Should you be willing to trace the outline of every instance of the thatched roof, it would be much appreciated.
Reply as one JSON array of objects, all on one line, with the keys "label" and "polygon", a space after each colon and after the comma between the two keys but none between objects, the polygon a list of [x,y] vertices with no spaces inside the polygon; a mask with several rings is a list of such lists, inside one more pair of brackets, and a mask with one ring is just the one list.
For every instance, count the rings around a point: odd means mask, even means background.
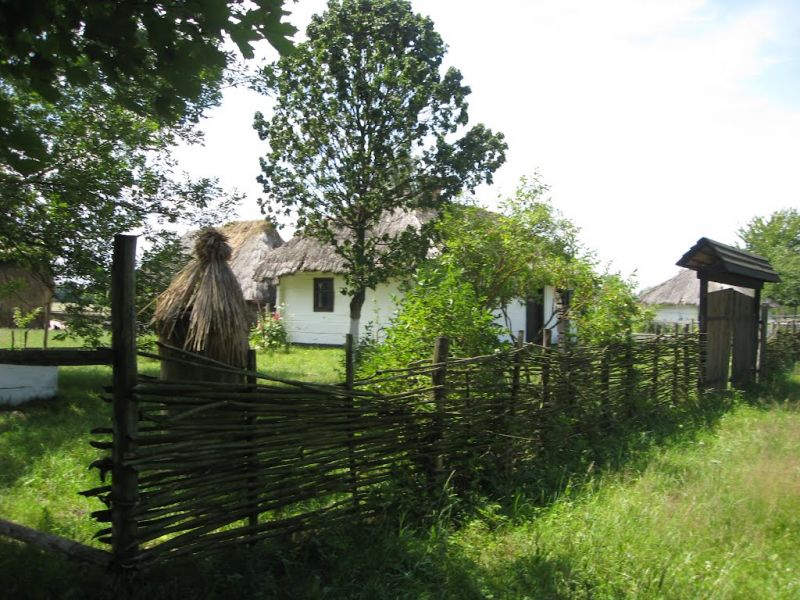
[{"label": "thatched roof", "polygon": [[[295,237],[282,246],[269,253],[256,270],[255,279],[262,282],[277,282],[280,277],[303,271],[342,274],[346,272],[344,260],[329,246],[309,237]],[[435,212],[419,210],[409,212],[397,210],[387,214],[371,234],[374,238],[386,235],[393,237],[399,235],[408,228],[418,229],[434,217]]]},{"label": "thatched roof", "polygon": [[[0,297],[0,326],[8,327],[13,325],[12,313],[14,308],[18,307],[24,312],[29,312],[34,309],[43,307],[51,302],[53,296],[54,284],[52,276],[34,272],[14,263],[0,261],[0,288],[7,294]],[[43,316],[36,320],[41,321]]]},{"label": "thatched roof", "polygon": [[[677,275],[662,283],[643,291],[638,298],[640,302],[647,305],[699,305],[700,284],[696,272],[688,269],[682,269]],[[715,282],[709,282],[708,291],[712,292],[733,287],[736,290],[749,296],[754,296],[753,290],[748,288],[740,288]]]},{"label": "thatched roof", "polygon": [[[240,285],[246,301],[261,304],[265,304],[272,301],[274,295],[271,282],[255,281],[254,276],[257,268],[275,248],[281,247],[285,243],[275,228],[268,221],[262,219],[229,223],[219,229],[228,239],[228,243],[232,250],[232,254],[229,264]],[[192,231],[185,235],[181,242],[189,252],[199,231]]]}]

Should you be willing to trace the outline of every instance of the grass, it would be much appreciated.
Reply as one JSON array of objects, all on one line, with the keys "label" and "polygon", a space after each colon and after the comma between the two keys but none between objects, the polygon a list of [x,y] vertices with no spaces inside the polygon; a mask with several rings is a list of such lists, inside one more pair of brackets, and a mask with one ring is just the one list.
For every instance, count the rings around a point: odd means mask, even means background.
[{"label": "grass", "polygon": [[[436,514],[424,523],[406,524],[401,514],[382,526],[350,527],[321,536],[295,537],[284,545],[260,544],[251,552],[235,552],[151,573],[140,582],[139,596],[153,600],[178,597],[317,598],[660,598],[800,598],[800,417],[800,369],[793,376],[734,400],[730,412],[706,421],[698,430],[680,431],[659,445],[644,446],[605,472],[574,474],[544,503],[535,489],[498,500],[472,499],[469,510],[459,511],[456,500],[445,496]],[[110,408],[99,399],[98,389],[110,376],[106,368],[62,369],[62,397],[54,403],[30,405],[19,411],[0,412],[0,508],[3,517],[87,542],[95,528],[85,511],[99,508],[75,496],[75,491],[95,485],[97,475],[84,469],[99,453],[87,446],[89,428],[107,423]],[[0,589],[14,597],[111,598],[109,577],[102,572],[41,553],[14,542],[0,540]],[[284,377],[339,381],[341,350],[303,349],[259,357],[259,369]],[[155,371],[155,363],[143,363],[141,367]],[[459,512],[460,520],[446,517]]]},{"label": "grass", "polygon": [[800,557],[795,550],[800,542],[800,416],[796,405],[775,405],[768,408],[740,406],[722,419],[718,427],[696,438],[653,452],[644,468],[605,474],[577,493],[567,491],[545,510],[530,509],[515,521],[492,530],[485,521],[475,521],[451,538],[450,548],[477,566],[486,592],[509,597],[618,598],[800,598]]},{"label": "grass", "polygon": [[[55,339],[56,335],[64,332],[50,331],[48,337],[48,348],[71,347],[82,347],[82,339],[75,337],[67,337],[63,340]],[[44,333],[42,329],[28,329],[27,348],[43,348]],[[12,328],[0,328],[0,349],[10,349],[12,345]],[[19,349],[23,348],[24,336],[25,330],[21,329],[14,329],[14,334],[15,348]],[[110,345],[110,334],[104,342]]]}]

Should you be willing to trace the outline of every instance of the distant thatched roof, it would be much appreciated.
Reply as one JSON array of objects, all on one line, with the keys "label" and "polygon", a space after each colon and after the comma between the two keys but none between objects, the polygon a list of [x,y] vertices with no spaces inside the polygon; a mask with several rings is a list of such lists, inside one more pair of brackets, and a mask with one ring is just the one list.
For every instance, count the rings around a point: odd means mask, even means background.
[{"label": "distant thatched roof", "polygon": [[[342,274],[346,272],[344,260],[330,247],[312,238],[304,237],[295,237],[282,246],[269,253],[255,271],[255,280],[263,282],[277,282],[280,277],[303,271]],[[392,237],[399,235],[408,228],[418,229],[433,218],[435,212],[418,210],[409,212],[396,210],[387,214],[371,234],[375,237],[381,237],[385,235]]]},{"label": "distant thatched roof", "polygon": [[4,294],[0,296],[0,327],[7,327],[13,325],[12,312],[14,307],[18,307],[25,313],[50,303],[53,296],[54,284],[52,275],[34,272],[14,263],[0,261],[0,289]]},{"label": "distant thatched roof", "polygon": [[[639,301],[647,305],[695,305],[699,304],[700,284],[696,272],[683,268],[677,275],[662,283],[643,291],[639,297]],[[754,296],[753,290],[748,288],[741,288],[709,281],[708,291],[712,292],[733,287],[736,290],[749,296]]]},{"label": "distant thatched roof", "polygon": [[[233,222],[221,227],[220,231],[228,238],[228,243],[232,250],[232,256],[229,263],[230,267],[240,284],[245,300],[262,304],[269,302],[273,295],[271,282],[256,281],[254,277],[257,267],[264,262],[271,252],[285,243],[275,228],[269,222],[263,220],[257,220]],[[186,234],[182,240],[182,244],[186,249],[190,250],[199,232],[193,231]]]}]

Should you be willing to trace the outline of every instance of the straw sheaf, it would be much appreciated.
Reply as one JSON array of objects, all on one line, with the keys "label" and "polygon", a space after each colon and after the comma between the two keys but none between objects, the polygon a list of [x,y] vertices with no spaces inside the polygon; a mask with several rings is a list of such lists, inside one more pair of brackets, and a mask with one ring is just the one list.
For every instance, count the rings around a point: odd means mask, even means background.
[{"label": "straw sheaf", "polygon": [[[700,284],[695,271],[683,269],[677,275],[662,283],[643,291],[639,298],[640,302],[647,305],[695,305],[699,304]],[[709,282],[708,292],[712,292],[732,288],[749,296],[753,296],[753,290],[713,282]]]},{"label": "straw sheaf", "polygon": [[207,229],[198,234],[195,244],[195,256],[176,276],[167,290],[158,298],[153,323],[159,336],[168,340],[186,324],[184,348],[189,351],[201,353],[208,357],[236,366],[246,366],[248,321],[245,302],[239,283],[227,261],[233,255],[225,234],[213,229]]},{"label": "straw sheaf", "polygon": [[[280,277],[303,271],[324,272],[343,275],[346,271],[345,261],[331,247],[315,239],[307,237],[296,237],[285,244],[269,253],[256,269],[254,277],[257,282],[277,282]],[[408,228],[418,229],[435,216],[434,211],[417,210],[409,212],[398,209],[388,213],[370,233],[371,237],[381,237],[385,235],[396,237]],[[348,236],[344,232],[336,237],[343,240]]]},{"label": "straw sheaf", "polygon": [[[228,238],[228,243],[232,250],[232,255],[229,262],[230,266],[240,285],[246,301],[261,304],[274,301],[274,287],[271,282],[261,282],[254,279],[255,272],[257,268],[275,248],[282,246],[284,242],[274,227],[268,222],[262,219],[229,223],[219,230]],[[182,242],[188,252],[190,250],[200,231],[192,231],[185,235]]]}]

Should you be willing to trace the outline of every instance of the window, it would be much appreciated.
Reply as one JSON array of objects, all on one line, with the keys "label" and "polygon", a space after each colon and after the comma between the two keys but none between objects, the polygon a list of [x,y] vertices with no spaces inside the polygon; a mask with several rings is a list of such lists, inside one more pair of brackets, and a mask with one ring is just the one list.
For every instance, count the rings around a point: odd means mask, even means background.
[{"label": "window", "polygon": [[316,312],[332,312],[334,309],[334,297],[333,278],[314,278],[313,282],[314,298],[313,310]]}]

